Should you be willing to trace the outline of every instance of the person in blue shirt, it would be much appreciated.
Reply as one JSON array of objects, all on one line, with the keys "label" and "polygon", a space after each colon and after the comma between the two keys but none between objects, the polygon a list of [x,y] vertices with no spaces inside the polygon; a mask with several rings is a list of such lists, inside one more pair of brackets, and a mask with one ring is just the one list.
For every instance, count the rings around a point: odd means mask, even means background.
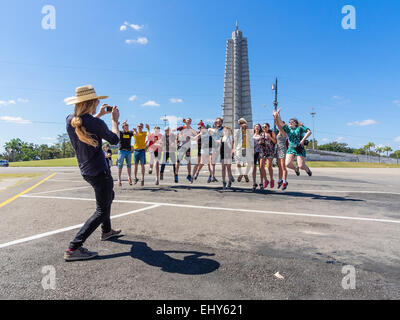
[{"label": "person in blue shirt", "polygon": [[[113,181],[110,169],[102,149],[102,140],[104,139],[112,145],[118,144],[119,140],[119,132],[118,127],[119,111],[116,105],[112,108],[105,104],[101,107],[100,111],[96,114],[100,99],[104,99],[108,96],[98,96],[92,86],[84,86],[76,89],[76,97],[68,98],[65,101],[67,105],[75,104],[75,109],[74,113],[69,115],[66,120],[66,128],[77,157],[78,163],[83,179],[89,183],[94,189],[96,201],[96,211],[86,222],[73,239],[64,255],[65,261],[86,260],[96,257],[98,253],[88,251],[83,245],[87,238],[101,225],[102,229],[102,233],[101,240],[107,240],[120,234],[121,230],[113,230],[111,227],[110,215],[112,202],[114,198]],[[110,113],[112,114],[112,131],[109,130],[105,122],[99,118]]]}]

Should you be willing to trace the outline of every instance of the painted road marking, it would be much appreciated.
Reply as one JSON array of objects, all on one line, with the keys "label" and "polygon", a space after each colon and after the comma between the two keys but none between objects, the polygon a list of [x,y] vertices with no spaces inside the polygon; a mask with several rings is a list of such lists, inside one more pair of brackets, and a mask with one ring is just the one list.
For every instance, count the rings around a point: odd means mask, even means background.
[{"label": "painted road marking", "polygon": [[[17,240],[16,240],[2,244],[0,244],[0,249],[3,248],[22,243],[42,238],[56,234],[72,230],[81,228],[84,224],[78,224],[80,225],[76,225],[48,232],[35,235]],[[153,205],[147,207],[124,213],[116,215],[110,217],[110,219],[114,219],[129,215],[140,212],[148,210],[159,207],[161,205]]]},{"label": "painted road marking", "polygon": [[45,178],[33,186],[32,186],[24,191],[3,202],[0,204],[0,208],[10,203],[15,200],[19,197],[32,190],[47,180],[53,177],[56,173],[54,173],[49,176]]},{"label": "painted road marking", "polygon": [[[200,209],[220,211],[229,211],[251,213],[256,213],[276,215],[297,216],[317,218],[339,219],[346,220],[364,221],[371,222],[389,223],[400,224],[400,220],[375,219],[371,218],[353,217],[346,216],[324,215],[315,214],[299,213],[287,212],[269,211],[246,209],[233,208],[215,207],[192,205],[181,204],[167,203],[163,203],[142,201],[124,200],[115,200],[112,202],[119,203],[144,204],[149,205],[155,205],[187,208]],[[87,198],[61,197],[42,196],[28,195],[24,195],[23,198],[31,198],[54,199],[66,200],[89,201],[95,201],[95,199]]]}]

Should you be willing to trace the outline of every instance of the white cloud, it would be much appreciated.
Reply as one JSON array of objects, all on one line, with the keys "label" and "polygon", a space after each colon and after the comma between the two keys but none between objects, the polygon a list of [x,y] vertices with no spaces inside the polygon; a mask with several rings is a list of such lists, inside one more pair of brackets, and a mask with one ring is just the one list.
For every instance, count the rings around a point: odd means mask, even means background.
[{"label": "white cloud", "polygon": [[[128,26],[133,29],[137,31],[138,31],[144,28],[144,25],[131,24],[128,22],[124,22],[125,29],[124,29],[125,31],[127,26]],[[121,27],[122,29],[122,26]]]},{"label": "white cloud", "polygon": [[137,96],[135,95],[131,95],[133,96],[129,97],[129,101],[133,101],[137,99]]},{"label": "white cloud", "polygon": [[154,107],[158,107],[161,105],[152,100],[150,100],[141,105],[144,106]]},{"label": "white cloud", "polygon": [[56,140],[56,138],[52,137],[41,137],[41,140],[45,140],[50,141],[48,140],[52,141],[50,140]]},{"label": "white cloud", "polygon": [[1,120],[8,123],[24,124],[28,124],[33,123],[29,120],[25,120],[20,117],[2,116],[1,115],[0,120]]},{"label": "white cloud", "polygon": [[400,142],[400,136],[399,136],[395,138],[394,141],[396,142]]},{"label": "white cloud", "polygon": [[334,95],[336,96],[331,97],[336,100],[340,100],[342,98],[340,96]]},{"label": "white cloud", "polygon": [[120,27],[120,31],[126,31],[127,30],[127,26],[126,25],[123,25]]},{"label": "white cloud", "polygon": [[10,100],[6,101],[0,100],[0,106],[4,106],[12,104],[14,104],[15,106],[16,102],[15,100]]},{"label": "white cloud", "polygon": [[327,138],[323,138],[322,141],[324,142],[328,142],[330,140]]},{"label": "white cloud", "polygon": [[344,138],[343,137],[339,137],[334,141],[338,142],[343,141]]},{"label": "white cloud", "polygon": [[370,119],[367,120],[359,121],[350,122],[346,124],[349,126],[354,126],[352,125],[359,126],[365,126],[372,125],[378,123],[374,120]]},{"label": "white cloud", "polygon": [[146,45],[148,43],[148,39],[145,37],[139,37],[136,39],[127,39],[125,42],[128,44],[135,44]]},{"label": "white cloud", "polygon": [[28,99],[20,98],[18,98],[17,101],[23,103],[27,103],[30,101]]},{"label": "white cloud", "polygon": [[172,103],[183,103],[183,100],[179,98],[171,98],[168,100]]}]

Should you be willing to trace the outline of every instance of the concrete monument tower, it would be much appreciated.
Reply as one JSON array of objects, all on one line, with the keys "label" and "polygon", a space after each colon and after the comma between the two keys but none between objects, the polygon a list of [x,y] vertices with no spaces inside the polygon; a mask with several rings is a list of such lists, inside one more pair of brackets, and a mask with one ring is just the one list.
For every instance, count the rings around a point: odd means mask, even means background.
[{"label": "concrete monument tower", "polygon": [[236,28],[232,35],[232,39],[227,39],[224,86],[223,111],[224,125],[229,126],[234,129],[239,128],[237,121],[241,118],[245,118],[247,120],[249,129],[253,127],[250,86],[247,38],[242,38],[242,33],[238,28],[238,22],[236,22]]}]

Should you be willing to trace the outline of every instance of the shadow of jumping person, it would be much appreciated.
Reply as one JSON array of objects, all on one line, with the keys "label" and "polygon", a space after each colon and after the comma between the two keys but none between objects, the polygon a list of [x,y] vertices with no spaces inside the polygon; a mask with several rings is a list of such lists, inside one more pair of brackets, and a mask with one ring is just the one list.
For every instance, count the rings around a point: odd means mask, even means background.
[{"label": "shadow of jumping person", "polygon": [[[185,251],[181,251],[171,250],[167,251],[161,250],[154,250],[148,246],[145,242],[122,240],[118,238],[110,241],[121,244],[131,245],[131,251],[121,253],[99,256],[96,260],[110,259],[125,256],[131,256],[131,257],[142,261],[148,265],[161,268],[161,271],[172,273],[176,273],[190,275],[197,275],[210,273],[218,269],[220,265],[217,261],[206,258],[199,258],[203,256],[214,256],[214,254],[204,253],[205,252]],[[183,260],[170,257],[168,254],[184,254],[186,255]]]}]

